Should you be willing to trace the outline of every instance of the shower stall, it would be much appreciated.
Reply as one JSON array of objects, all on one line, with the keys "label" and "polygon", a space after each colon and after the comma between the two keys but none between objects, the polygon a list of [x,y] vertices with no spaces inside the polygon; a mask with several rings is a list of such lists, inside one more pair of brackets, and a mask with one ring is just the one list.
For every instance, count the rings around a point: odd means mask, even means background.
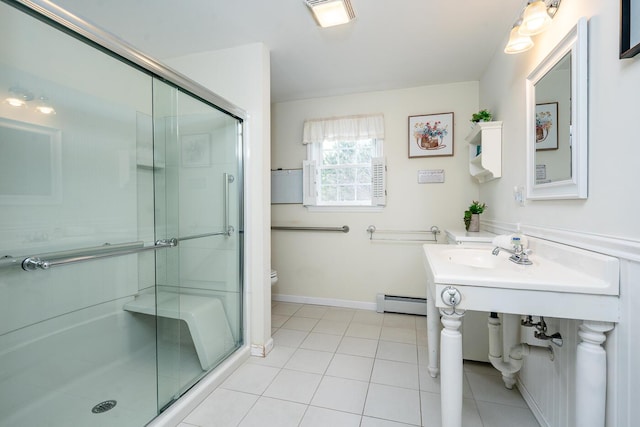
[{"label": "shower stall", "polygon": [[65,426],[142,426],[150,422],[243,345],[243,112],[194,83],[45,1],[39,6],[27,1],[0,0],[0,287],[0,427]]}]

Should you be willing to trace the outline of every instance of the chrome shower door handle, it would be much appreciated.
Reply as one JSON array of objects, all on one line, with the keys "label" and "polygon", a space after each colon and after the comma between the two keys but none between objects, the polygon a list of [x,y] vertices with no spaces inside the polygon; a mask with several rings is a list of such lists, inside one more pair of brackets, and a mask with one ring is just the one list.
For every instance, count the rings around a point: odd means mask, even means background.
[{"label": "chrome shower door handle", "polygon": [[224,206],[223,213],[224,217],[223,220],[224,226],[223,231],[225,235],[229,237],[233,234],[234,230],[233,226],[229,225],[230,217],[230,189],[229,184],[235,181],[235,179],[233,175],[227,173],[223,173],[223,200]]}]

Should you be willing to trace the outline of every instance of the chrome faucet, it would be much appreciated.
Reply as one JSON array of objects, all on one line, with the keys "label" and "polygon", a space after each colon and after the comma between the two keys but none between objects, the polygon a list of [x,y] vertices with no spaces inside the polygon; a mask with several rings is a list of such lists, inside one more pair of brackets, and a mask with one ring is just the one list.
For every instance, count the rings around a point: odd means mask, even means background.
[{"label": "chrome faucet", "polygon": [[493,255],[497,256],[501,250],[503,250],[512,254],[509,258],[509,260],[517,264],[522,265],[532,265],[532,261],[528,259],[528,255],[531,253],[531,249],[524,249],[522,245],[518,243],[513,245],[513,250],[508,249],[497,246],[492,251]]}]

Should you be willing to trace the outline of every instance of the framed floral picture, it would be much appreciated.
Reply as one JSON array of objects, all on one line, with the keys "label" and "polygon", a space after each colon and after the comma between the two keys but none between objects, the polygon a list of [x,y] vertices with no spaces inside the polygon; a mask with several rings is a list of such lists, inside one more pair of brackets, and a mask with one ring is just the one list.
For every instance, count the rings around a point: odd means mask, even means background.
[{"label": "framed floral picture", "polygon": [[558,102],[553,102],[551,103],[536,104],[536,151],[547,150],[553,150],[558,149]]},{"label": "framed floral picture", "polygon": [[454,130],[454,112],[444,113],[414,116],[409,116],[408,125],[408,148],[409,158],[447,156],[453,156]]}]

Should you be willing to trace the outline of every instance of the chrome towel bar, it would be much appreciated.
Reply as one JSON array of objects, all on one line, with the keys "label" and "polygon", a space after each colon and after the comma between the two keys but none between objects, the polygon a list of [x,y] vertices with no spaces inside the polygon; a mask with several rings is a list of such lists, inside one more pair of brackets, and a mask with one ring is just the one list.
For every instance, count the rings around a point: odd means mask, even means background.
[{"label": "chrome towel bar", "polygon": [[271,229],[274,230],[297,231],[320,231],[335,232],[339,232],[348,233],[350,229],[347,225],[340,227],[316,227],[294,226],[272,226]]},{"label": "chrome towel bar", "polygon": [[181,237],[177,239],[179,242],[189,240],[202,238],[206,237],[217,236],[221,236],[221,235],[229,237],[233,232],[234,230],[233,226],[225,225],[225,228],[227,231],[216,232],[200,234],[196,235],[192,235],[184,237]]},{"label": "chrome towel bar", "polygon": [[214,236],[228,236],[234,231],[232,226],[225,226],[226,231],[216,232],[187,236],[179,238],[171,238],[159,240],[147,245],[140,241],[116,244],[105,243],[105,245],[63,251],[46,253],[24,257],[18,257],[8,256],[0,257],[0,268],[7,267],[20,266],[24,271],[46,270],[52,267],[98,259],[121,256],[147,251],[176,247],[180,241],[190,240],[195,239]]},{"label": "chrome towel bar", "polygon": [[[437,243],[437,235],[440,234],[440,230],[437,226],[433,226],[428,230],[379,230],[374,225],[370,225],[366,230],[369,234],[369,240],[374,241],[385,241],[408,242],[420,242],[425,243],[432,242]],[[385,234],[405,235],[420,234],[432,234],[432,239],[422,238],[374,238],[374,233]]]},{"label": "chrome towel bar", "polygon": [[46,270],[53,267],[104,258],[120,256],[146,251],[174,247],[178,245],[178,239],[173,238],[169,239],[159,240],[150,246],[137,245],[129,248],[123,247],[114,250],[110,250],[109,245],[105,245],[105,250],[101,252],[94,252],[90,254],[82,253],[76,255],[61,257],[52,256],[48,259],[37,256],[28,257],[23,260],[21,264],[23,270],[28,271],[33,271],[39,269]]}]

